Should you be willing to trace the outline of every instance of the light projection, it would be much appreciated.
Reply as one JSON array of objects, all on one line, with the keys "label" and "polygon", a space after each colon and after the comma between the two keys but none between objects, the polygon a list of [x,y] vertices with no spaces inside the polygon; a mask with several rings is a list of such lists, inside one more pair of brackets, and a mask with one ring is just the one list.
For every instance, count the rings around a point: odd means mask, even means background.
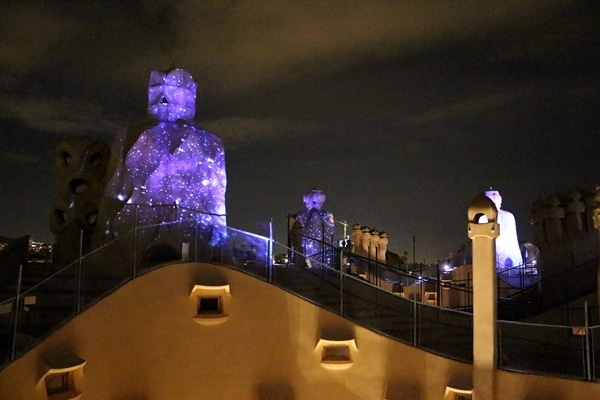
[{"label": "light projection", "polygon": [[113,153],[117,158],[105,192],[106,234],[117,236],[132,228],[135,220],[137,226],[175,219],[193,221],[194,230],[199,230],[213,244],[217,244],[224,234],[226,222],[225,209],[226,176],[224,147],[220,138],[213,133],[197,127],[194,122],[196,93],[196,83],[189,72],[182,69],[174,69],[167,72],[154,71],[150,73],[148,96],[148,113],[151,121],[132,126],[116,140]]},{"label": "light projection", "polygon": [[501,269],[515,267],[523,264],[518,238],[515,219],[513,214],[508,211],[501,209],[502,197],[498,191],[491,189],[484,194],[494,202],[498,211],[498,222],[500,226],[500,235],[496,239],[496,259],[497,267]]},{"label": "light projection", "polygon": [[326,197],[321,190],[313,188],[310,192],[303,196],[306,209],[300,212],[296,215],[296,221],[300,226],[302,230],[302,245],[306,259],[309,264],[311,259],[318,261],[324,261],[327,265],[331,265],[332,260],[331,247],[333,241],[335,229],[334,224],[335,223],[333,214],[327,211],[322,209]]},{"label": "light projection", "polygon": [[193,122],[195,114],[196,96],[197,85],[190,74],[186,71],[181,69],[175,69],[167,73],[159,71],[151,71],[149,80],[148,99],[148,114],[159,121],[168,122],[174,122],[179,119],[184,120],[189,122]]}]

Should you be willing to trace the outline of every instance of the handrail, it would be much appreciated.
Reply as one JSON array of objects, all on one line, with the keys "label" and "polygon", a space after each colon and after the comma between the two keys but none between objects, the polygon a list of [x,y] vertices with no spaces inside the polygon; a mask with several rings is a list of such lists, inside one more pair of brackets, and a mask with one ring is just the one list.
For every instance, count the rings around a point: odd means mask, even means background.
[{"label": "handrail", "polygon": [[[189,235],[174,238],[172,242],[158,242],[173,250],[186,241],[191,242],[189,260],[217,263],[251,275],[268,282],[352,321],[393,339],[445,357],[467,362],[472,362],[472,314],[436,307],[383,289],[378,280],[374,282],[346,273],[341,262],[344,256],[360,259],[358,255],[348,253],[346,249],[331,248],[335,264],[327,265],[312,259],[312,268],[306,268],[303,254],[269,238],[234,228],[224,227],[227,237],[227,241],[219,246],[210,245],[208,239]],[[61,269],[37,284],[0,304],[12,304],[9,314],[0,312],[0,370],[23,354],[78,313],[130,280],[155,268],[172,263],[175,259],[165,260],[163,256],[173,256],[168,252],[155,259],[136,258],[135,254],[143,255],[149,241],[148,226],[140,226],[112,240]],[[498,340],[500,352],[511,351],[512,344],[520,335],[519,330],[544,329],[570,332],[573,327],[536,326],[498,321],[504,328]],[[30,313],[49,305],[55,307],[48,312],[49,318],[41,328],[26,318],[20,320],[14,312],[28,308]],[[83,301],[80,309],[73,307],[76,299],[69,291],[73,282],[83,282]],[[273,253],[286,253],[295,256],[295,262],[273,267]],[[378,269],[410,278],[416,277],[380,263]],[[155,228],[190,223],[182,220],[150,225]],[[529,367],[528,372],[548,373],[546,365]],[[18,343],[16,354],[6,353],[2,340],[11,347]],[[579,351],[593,361],[593,346]],[[36,296],[37,303],[25,306],[25,296]],[[567,371],[566,378],[588,379],[580,374]],[[589,334],[600,331],[599,326],[586,328]],[[592,365],[591,380],[599,380]],[[14,329],[16,333],[3,337],[3,332],[10,332]],[[512,369],[513,365],[499,365],[504,369]],[[561,335],[557,340],[561,347],[564,339]],[[570,350],[574,345],[567,336],[568,344]],[[112,256],[119,263],[110,263]],[[81,261],[83,268],[75,268]],[[30,341],[26,343],[21,340],[28,337]],[[47,296],[54,296],[52,301],[48,301]]]},{"label": "handrail", "polygon": [[[472,308],[472,278],[454,280],[444,280],[444,276],[469,260],[468,254],[461,253],[439,261],[435,264],[408,271],[398,267],[394,267],[360,254],[350,253],[348,256],[364,263],[369,268],[376,268],[378,275],[394,275],[405,284],[416,281],[420,284],[434,287],[433,291],[437,293],[437,305],[442,307],[441,294],[442,289],[452,291],[466,297],[466,302],[445,306],[458,310]],[[528,259],[522,264],[508,268],[502,267],[497,268],[498,286],[498,302],[508,304],[519,304],[526,305],[528,310],[534,311],[528,298],[521,301],[518,297],[539,289],[540,284],[547,284],[564,272],[543,276],[537,268],[539,259],[536,257]],[[311,260],[320,259],[322,255],[327,255],[332,251],[337,251],[337,247],[319,238],[315,238],[302,234],[303,238],[319,242],[324,250],[311,256]],[[573,272],[586,267],[590,260],[569,270]],[[553,304],[557,304],[558,300],[554,299]],[[415,278],[416,273],[420,278]],[[510,318],[507,313],[506,318]],[[523,316],[521,311],[519,315]]]}]

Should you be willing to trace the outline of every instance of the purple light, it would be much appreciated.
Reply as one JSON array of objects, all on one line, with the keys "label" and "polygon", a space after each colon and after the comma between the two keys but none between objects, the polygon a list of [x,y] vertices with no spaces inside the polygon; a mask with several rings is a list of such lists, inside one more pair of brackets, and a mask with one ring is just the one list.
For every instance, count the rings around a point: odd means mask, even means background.
[{"label": "purple light", "polygon": [[[226,187],[225,153],[221,139],[213,133],[197,127],[193,121],[195,113],[196,83],[187,71],[176,69],[166,73],[153,70],[150,76],[148,96],[149,100],[148,113],[153,121],[140,128],[133,126],[117,139],[115,155],[121,156],[106,188],[106,205],[113,205],[107,212],[107,225],[115,237],[132,228],[134,221],[139,225],[172,220],[172,207],[177,206],[178,219],[192,220],[204,230],[223,232],[226,221],[225,197]],[[135,212],[130,205],[139,205]]]},{"label": "purple light", "polygon": [[331,255],[330,248],[323,243],[331,245],[335,230],[334,223],[335,225],[333,214],[322,209],[326,197],[319,189],[313,189],[310,193],[306,194],[303,198],[306,208],[307,209],[297,214],[296,219],[302,226],[304,236],[302,242],[305,257],[308,259],[312,258],[319,261],[323,258],[328,265],[331,265]]},{"label": "purple light", "polygon": [[159,71],[152,71],[150,75],[148,95],[148,114],[159,121],[166,122],[174,122],[180,119],[193,123],[195,113],[196,95],[197,84],[192,77],[187,71],[180,69],[175,69],[167,73]]}]

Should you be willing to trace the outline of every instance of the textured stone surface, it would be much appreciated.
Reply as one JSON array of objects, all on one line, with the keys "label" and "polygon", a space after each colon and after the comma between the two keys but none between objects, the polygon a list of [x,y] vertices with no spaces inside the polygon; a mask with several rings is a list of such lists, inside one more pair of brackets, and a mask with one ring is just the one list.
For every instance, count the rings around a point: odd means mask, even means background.
[{"label": "textured stone surface", "polygon": [[54,163],[56,176],[55,183],[55,196],[53,201],[49,224],[51,232],[55,235],[55,243],[59,244],[60,261],[65,262],[75,259],[79,256],[80,235],[83,231],[83,253],[88,252],[92,237],[97,224],[100,203],[105,184],[106,174],[110,156],[110,147],[104,143],[86,136],[77,136],[61,139],[56,145],[54,151]]}]

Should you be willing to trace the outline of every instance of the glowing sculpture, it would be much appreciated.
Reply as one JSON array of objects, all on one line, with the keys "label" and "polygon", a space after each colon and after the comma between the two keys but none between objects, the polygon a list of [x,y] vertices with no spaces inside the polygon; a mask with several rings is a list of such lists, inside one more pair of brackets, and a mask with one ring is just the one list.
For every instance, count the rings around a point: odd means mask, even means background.
[{"label": "glowing sculpture", "polygon": [[196,93],[197,85],[190,74],[186,71],[181,69],[175,69],[167,73],[159,71],[152,71],[150,75],[148,95],[148,114],[159,121],[166,122],[175,122],[179,119],[193,123],[195,113]]},{"label": "glowing sculpture", "polygon": [[514,266],[518,266],[523,264],[518,238],[515,219],[513,214],[507,211],[501,209],[502,198],[499,192],[495,190],[485,191],[485,195],[493,201],[498,211],[498,222],[500,226],[500,234],[496,239],[496,260],[498,268],[509,268]]},{"label": "glowing sculpture", "polygon": [[220,138],[214,134],[198,127],[194,124],[196,92],[196,83],[186,70],[174,69],[167,72],[154,71],[150,73],[148,96],[148,114],[151,120],[142,124],[131,126],[126,133],[117,138],[114,146],[112,171],[107,187],[104,201],[106,226],[105,233],[117,236],[132,228],[134,221],[138,226],[177,219],[193,220],[195,230],[200,228],[214,245],[221,235],[226,224],[225,208],[226,177],[224,148]]},{"label": "glowing sculpture", "polygon": [[307,260],[325,261],[326,264],[331,265],[332,257],[331,245],[333,244],[334,231],[335,231],[333,214],[321,209],[327,197],[319,190],[313,188],[310,193],[306,194],[303,198],[306,208],[307,209],[297,214],[296,220],[302,227],[303,236],[302,245],[304,250],[304,254]]}]

